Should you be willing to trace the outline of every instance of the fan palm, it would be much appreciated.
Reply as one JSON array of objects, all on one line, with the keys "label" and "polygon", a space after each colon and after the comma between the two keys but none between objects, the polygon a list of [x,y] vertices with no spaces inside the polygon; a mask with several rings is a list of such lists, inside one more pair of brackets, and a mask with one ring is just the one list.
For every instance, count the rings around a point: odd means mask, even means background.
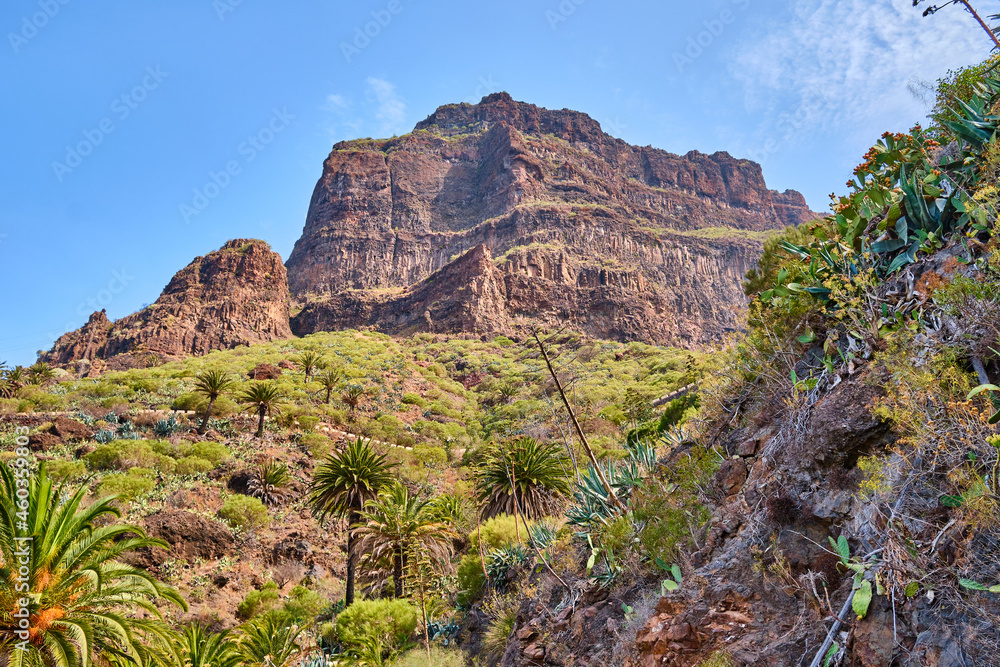
[{"label": "fan palm", "polygon": [[306,350],[296,357],[296,364],[303,370],[305,378],[305,382],[308,383],[312,374],[315,369],[323,367],[324,363],[323,357],[319,354],[310,350]]},{"label": "fan palm", "polygon": [[385,455],[379,454],[372,448],[371,443],[359,438],[341,451],[332,453],[316,468],[310,487],[309,501],[321,522],[330,515],[348,518],[348,555],[346,589],[345,597],[347,606],[353,602],[356,559],[353,547],[354,535],[354,524],[358,523],[359,515],[366,502],[377,497],[380,490],[393,480],[390,472],[391,464],[387,463]]},{"label": "fan palm", "polygon": [[363,564],[375,566],[381,563],[392,562],[395,597],[403,597],[403,581],[407,555],[417,546],[434,561],[447,562],[452,553],[452,538],[458,537],[444,521],[439,520],[436,514],[437,507],[432,501],[411,495],[406,487],[396,482],[383,490],[376,499],[368,501],[359,515],[360,520],[356,528],[356,540],[354,547],[357,552],[365,554]]},{"label": "fan palm", "polygon": [[14,366],[16,367],[4,369],[0,375],[0,397],[9,398],[13,396],[24,386],[25,378],[24,370],[22,366]]},{"label": "fan palm", "polygon": [[482,512],[484,519],[507,513],[515,515],[521,512],[529,519],[536,519],[556,511],[558,497],[567,495],[570,491],[567,470],[567,463],[559,447],[540,443],[530,437],[519,437],[510,443],[495,446],[476,475],[478,501],[483,502]]},{"label": "fan palm", "polygon": [[244,391],[239,400],[245,405],[248,412],[256,413],[259,418],[256,436],[259,439],[263,437],[264,424],[265,418],[268,414],[277,411],[277,406],[282,396],[280,389],[271,381],[255,382]]},{"label": "fan palm", "polygon": [[243,660],[239,664],[257,667],[289,667],[305,652],[299,640],[304,628],[285,622],[281,615],[274,613],[266,613],[241,627],[242,635],[239,642],[238,651]]},{"label": "fan palm", "polygon": [[[168,601],[186,609],[186,605],[175,589],[159,582],[148,572],[119,562],[119,557],[142,547],[167,547],[164,541],[149,538],[136,526],[108,523],[106,518],[121,516],[111,497],[97,500],[83,508],[86,486],[70,494],[62,486],[54,487],[43,462],[34,478],[21,473],[26,470],[0,466],[0,634],[0,656],[7,655],[9,667],[34,666],[73,667],[89,665],[100,654],[145,666],[155,655],[162,658],[171,633],[164,623],[156,602]],[[26,630],[15,615],[26,601],[29,615]],[[27,582],[28,590],[17,588]],[[18,643],[27,650],[15,649]],[[134,617],[140,611],[145,618]]]},{"label": "fan palm", "polygon": [[196,377],[194,391],[206,397],[208,401],[204,416],[198,430],[199,435],[204,435],[215,402],[222,393],[236,382],[227,372],[214,370],[202,372]]},{"label": "fan palm", "polygon": [[217,633],[210,632],[201,624],[190,624],[185,628],[183,633],[175,640],[171,667],[238,667],[244,664],[242,657],[237,650],[237,644],[231,640],[229,630]]},{"label": "fan palm", "polygon": [[332,394],[340,385],[343,380],[344,375],[342,370],[338,369],[329,369],[318,378],[326,392],[326,397],[325,402],[329,405]]}]

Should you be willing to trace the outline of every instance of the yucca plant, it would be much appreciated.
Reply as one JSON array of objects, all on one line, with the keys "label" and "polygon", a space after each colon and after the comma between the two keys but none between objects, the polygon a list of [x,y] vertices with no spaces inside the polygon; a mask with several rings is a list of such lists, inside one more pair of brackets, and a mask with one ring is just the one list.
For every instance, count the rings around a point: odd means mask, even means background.
[{"label": "yucca plant", "polygon": [[237,645],[228,630],[216,633],[210,632],[200,623],[194,623],[185,627],[183,632],[174,640],[172,661],[168,663],[170,667],[238,667],[243,664],[243,658],[237,650]]},{"label": "yucca plant", "polygon": [[239,664],[254,667],[292,667],[304,653],[301,638],[304,628],[287,622],[279,613],[264,613],[241,627],[242,635],[239,640],[237,650],[242,660]]},{"label": "yucca plant", "polygon": [[286,488],[291,479],[287,465],[268,459],[258,465],[247,484],[247,494],[258,499],[267,506],[278,506],[286,497],[288,492]]},{"label": "yucca plant", "polygon": [[523,515],[528,519],[535,519],[555,512],[559,506],[559,498],[569,494],[568,464],[559,446],[540,443],[530,437],[519,437],[511,442],[494,446],[487,456],[486,460],[476,474],[477,496],[482,505],[482,517],[489,518],[502,514]]},{"label": "yucca plant", "polygon": [[375,499],[381,489],[393,481],[390,472],[392,465],[387,462],[385,455],[376,452],[369,441],[359,438],[340,451],[332,453],[315,469],[310,486],[309,500],[315,514],[321,522],[329,516],[346,517],[348,521],[348,554],[345,604],[350,605],[354,599],[356,556],[354,546],[355,533],[354,526],[359,521],[360,513],[367,501]]},{"label": "yucca plant", "polygon": [[248,412],[255,413],[258,417],[258,425],[256,436],[260,440],[263,436],[265,418],[270,414],[278,411],[278,406],[282,396],[280,389],[271,381],[253,382],[241,395],[239,400],[245,407]]},{"label": "yucca plant", "polygon": [[[97,499],[84,508],[85,486],[71,493],[67,488],[53,485],[43,462],[33,477],[25,468],[0,467],[0,609],[0,655],[7,655],[9,667],[36,666],[74,667],[90,665],[98,655],[118,656],[140,666],[166,657],[171,633],[163,622],[159,603],[170,602],[186,610],[186,605],[175,589],[156,580],[150,572],[121,563],[120,557],[137,549],[168,547],[165,542],[147,537],[141,528],[107,521],[121,515],[113,503],[114,497]],[[28,599],[29,623],[24,650],[14,649],[21,639],[19,621],[14,615],[21,609],[21,599]],[[16,589],[25,579],[29,587],[27,592]],[[141,612],[149,618],[135,618]]]},{"label": "yucca plant", "polygon": [[457,536],[446,523],[436,516],[434,502],[411,495],[406,487],[396,481],[382,490],[375,499],[367,501],[355,527],[356,539],[354,546],[359,555],[363,554],[361,564],[374,569],[391,562],[396,598],[404,595],[404,572],[408,555],[417,545],[433,562],[446,563],[452,554],[452,540]]},{"label": "yucca plant", "polygon": [[204,435],[215,402],[223,392],[234,384],[235,380],[226,371],[210,370],[198,374],[195,381],[194,391],[209,399],[198,431],[199,435]]}]

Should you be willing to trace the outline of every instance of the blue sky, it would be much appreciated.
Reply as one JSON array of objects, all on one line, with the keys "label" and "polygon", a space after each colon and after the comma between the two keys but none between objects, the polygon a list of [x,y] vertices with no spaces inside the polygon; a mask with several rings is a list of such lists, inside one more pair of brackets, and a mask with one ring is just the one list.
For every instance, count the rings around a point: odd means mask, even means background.
[{"label": "blue sky", "polygon": [[539,106],[586,111],[614,137],[679,153],[722,150],[761,162],[769,188],[803,191],[813,209],[826,210],[828,193],[839,192],[864,150],[885,130],[903,130],[922,119],[928,107],[920,91],[949,69],[979,61],[988,54],[988,43],[967,14],[952,7],[924,20],[908,0],[708,0],[698,3],[585,0],[507,0],[501,3],[415,0],[169,0],[6,0],[0,8],[0,85],[5,92],[0,149],[6,157],[0,175],[0,360],[27,365],[62,332],[82,325],[93,310],[105,307],[113,320],[154,301],[175,271],[234,237],[263,237],[285,258],[300,234],[313,187],[333,141],[403,134],[443,103],[469,102],[500,89]]}]

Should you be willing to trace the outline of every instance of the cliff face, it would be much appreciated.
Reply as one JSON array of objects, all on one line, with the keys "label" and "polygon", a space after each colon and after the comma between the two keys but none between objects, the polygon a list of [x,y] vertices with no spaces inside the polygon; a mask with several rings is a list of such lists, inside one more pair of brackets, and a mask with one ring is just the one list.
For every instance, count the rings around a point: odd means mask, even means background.
[{"label": "cliff face", "polygon": [[[505,92],[485,97],[480,103],[442,106],[408,135],[390,140],[341,142],[333,148],[314,191],[303,234],[287,261],[290,293],[306,307],[292,325],[301,334],[322,329],[373,325],[387,330],[421,329],[468,331],[444,304],[453,297],[466,304],[496,298],[493,317],[475,317],[473,331],[499,330],[527,322],[569,323],[592,335],[690,345],[701,343],[737,326],[744,302],[738,281],[759,256],[761,233],[814,218],[799,193],[768,191],[758,164],[721,153],[676,155],[648,147],[636,147],[604,134],[596,121],[576,111],[552,111],[514,101]],[[434,302],[424,303],[424,295],[433,289],[422,282],[481,245],[501,275],[490,278],[496,289],[481,296],[458,293],[459,282]],[[468,275],[467,265],[436,276],[438,281]],[[713,241],[701,238],[712,227]]]},{"label": "cliff face", "polygon": [[227,242],[221,249],[196,259],[174,276],[155,303],[144,310],[111,323],[103,311],[95,312],[85,326],[60,337],[49,352],[39,359],[54,365],[63,365],[82,360],[118,360],[110,365],[132,365],[131,355],[154,354],[161,358],[200,355],[218,349],[228,349],[255,342],[286,338],[292,335],[288,325],[289,307],[286,272],[280,257],[262,241],[240,239]]}]

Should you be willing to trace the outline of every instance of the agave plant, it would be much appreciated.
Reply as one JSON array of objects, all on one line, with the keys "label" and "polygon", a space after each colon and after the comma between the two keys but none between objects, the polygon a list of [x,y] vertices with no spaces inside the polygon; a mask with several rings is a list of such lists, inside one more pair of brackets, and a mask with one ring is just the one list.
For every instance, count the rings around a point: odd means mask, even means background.
[{"label": "agave plant", "polygon": [[527,549],[522,544],[512,544],[492,550],[486,557],[486,574],[491,586],[496,590],[505,590],[509,572],[514,568],[525,563],[528,557]]},{"label": "agave plant", "polygon": [[258,465],[247,484],[247,494],[260,499],[263,504],[270,506],[276,506],[283,502],[287,496],[288,492],[286,488],[291,479],[287,465],[268,459]]},{"label": "agave plant", "polygon": [[[620,514],[621,509],[609,496],[606,489],[591,465],[574,485],[573,494],[574,501],[567,510],[565,515],[569,524],[580,527],[588,532],[599,525],[604,524]],[[633,447],[626,458],[616,462],[607,461],[599,464],[617,498],[623,500],[628,497],[633,488],[641,484],[646,476],[653,470],[657,462],[655,445],[647,442],[640,442]]]}]

